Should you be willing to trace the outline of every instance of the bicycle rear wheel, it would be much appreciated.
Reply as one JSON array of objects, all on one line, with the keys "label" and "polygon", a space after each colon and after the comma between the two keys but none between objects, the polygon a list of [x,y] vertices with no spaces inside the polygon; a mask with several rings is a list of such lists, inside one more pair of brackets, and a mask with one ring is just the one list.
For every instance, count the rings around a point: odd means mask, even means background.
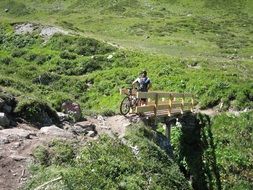
[{"label": "bicycle rear wheel", "polygon": [[128,114],[130,110],[131,104],[129,97],[125,97],[122,101],[120,107],[120,113],[125,116],[126,115]]}]

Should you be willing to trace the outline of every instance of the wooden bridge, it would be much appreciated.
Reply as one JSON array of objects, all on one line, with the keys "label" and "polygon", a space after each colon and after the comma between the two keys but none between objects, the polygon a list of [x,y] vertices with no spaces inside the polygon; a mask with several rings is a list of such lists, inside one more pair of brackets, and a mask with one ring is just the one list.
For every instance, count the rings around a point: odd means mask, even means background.
[{"label": "wooden bridge", "polygon": [[[185,113],[193,112],[194,104],[194,95],[190,93],[185,93],[163,92],[158,92],[154,91],[146,92],[142,92],[132,91],[130,96],[133,96],[140,99],[147,99],[146,105],[138,105],[130,110],[130,114],[139,114],[145,117],[150,119],[153,124],[154,128],[156,128],[158,118],[162,123],[166,124],[166,129],[165,133],[166,137],[170,140],[171,132],[171,126],[175,124],[176,120],[181,116],[183,117]],[[130,89],[121,89],[120,92],[122,94],[128,94]]]},{"label": "wooden bridge", "polygon": [[[144,116],[151,117],[159,117],[170,116],[168,117],[175,115],[182,114],[185,112],[192,112],[194,107],[194,98],[193,94],[189,93],[185,93],[163,92],[158,92],[154,91],[148,92],[141,92],[133,91],[131,96],[136,96],[136,98],[145,99],[147,99],[146,105],[139,105],[134,108],[130,111],[130,113],[135,114],[143,114]],[[127,91],[125,89],[121,89],[121,94],[123,94]]]}]

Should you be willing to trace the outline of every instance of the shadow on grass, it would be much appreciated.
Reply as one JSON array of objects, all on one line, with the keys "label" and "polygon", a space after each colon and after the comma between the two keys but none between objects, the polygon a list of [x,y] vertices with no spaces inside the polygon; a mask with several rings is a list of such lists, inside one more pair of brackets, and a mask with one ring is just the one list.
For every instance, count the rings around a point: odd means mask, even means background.
[{"label": "shadow on grass", "polygon": [[211,128],[211,124],[209,116],[200,114],[194,115],[190,114],[182,117],[180,122],[182,126],[182,131],[180,139],[180,144],[178,160],[177,161],[182,172],[191,180],[192,186],[195,190],[216,189],[221,189],[221,184],[219,170],[216,160],[215,148],[214,143],[213,136]]}]

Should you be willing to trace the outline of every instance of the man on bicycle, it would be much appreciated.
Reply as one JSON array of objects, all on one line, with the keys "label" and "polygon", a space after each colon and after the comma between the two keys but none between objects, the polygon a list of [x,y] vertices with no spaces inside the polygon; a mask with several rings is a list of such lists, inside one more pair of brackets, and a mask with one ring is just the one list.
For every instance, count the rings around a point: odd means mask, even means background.
[{"label": "man on bicycle", "polygon": [[[151,81],[147,76],[147,72],[148,71],[144,70],[140,73],[140,76],[134,81],[133,81],[132,85],[138,84],[138,86],[137,90],[140,92],[148,92],[149,88],[150,90],[151,85]],[[141,105],[145,105],[147,103],[147,99],[146,98],[142,98],[144,99],[141,99]]]}]

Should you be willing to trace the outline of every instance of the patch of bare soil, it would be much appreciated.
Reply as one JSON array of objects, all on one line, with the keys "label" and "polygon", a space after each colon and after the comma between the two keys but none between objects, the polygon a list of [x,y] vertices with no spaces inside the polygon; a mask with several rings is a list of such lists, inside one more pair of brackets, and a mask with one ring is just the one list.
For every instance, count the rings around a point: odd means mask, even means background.
[{"label": "patch of bare soil", "polygon": [[36,134],[36,130],[26,129],[23,128],[29,128],[29,126],[19,125],[17,128],[1,130],[0,133],[0,189],[5,190],[12,190],[17,189],[22,186],[27,179],[29,175],[27,167],[32,160],[31,154],[33,149],[39,145],[43,143],[43,140],[39,139]]},{"label": "patch of bare soil", "polygon": [[23,23],[21,24],[16,24],[14,27],[14,29],[16,34],[27,34],[36,32],[40,34],[39,35],[47,39],[51,37],[55,34],[65,34],[65,35],[69,33],[69,32],[58,27],[52,26],[45,26],[37,24],[31,23]]}]

